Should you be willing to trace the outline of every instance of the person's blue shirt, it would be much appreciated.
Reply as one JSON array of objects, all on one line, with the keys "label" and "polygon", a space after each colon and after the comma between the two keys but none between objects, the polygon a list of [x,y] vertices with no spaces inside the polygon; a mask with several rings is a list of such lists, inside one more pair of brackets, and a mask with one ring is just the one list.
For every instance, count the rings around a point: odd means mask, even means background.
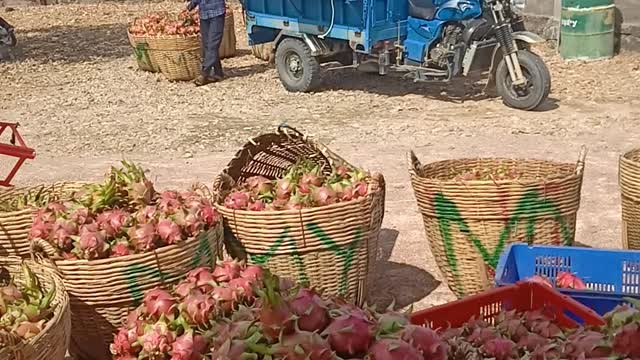
[{"label": "person's blue shirt", "polygon": [[218,16],[225,15],[226,10],[225,7],[225,0],[190,0],[188,7],[189,11],[193,10],[196,6],[199,7],[199,15],[201,19],[210,19]]}]

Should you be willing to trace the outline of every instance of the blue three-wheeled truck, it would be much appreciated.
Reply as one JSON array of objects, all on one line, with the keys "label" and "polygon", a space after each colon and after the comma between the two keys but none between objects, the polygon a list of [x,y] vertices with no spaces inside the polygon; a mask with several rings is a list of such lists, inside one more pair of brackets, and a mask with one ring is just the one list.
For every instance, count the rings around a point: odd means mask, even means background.
[{"label": "blue three-wheeled truck", "polygon": [[550,90],[550,74],[543,60],[530,50],[530,44],[544,41],[539,36],[524,30],[522,19],[515,11],[510,0],[241,0],[243,7],[250,45],[274,42],[276,68],[282,83],[287,90],[297,92],[311,91],[319,84],[321,62],[341,62],[338,68],[373,69],[383,76],[391,71],[404,73],[404,77],[415,81],[436,82],[447,82],[456,77],[488,72],[489,77],[485,91],[494,89],[507,106],[527,110],[535,109],[547,98]]}]

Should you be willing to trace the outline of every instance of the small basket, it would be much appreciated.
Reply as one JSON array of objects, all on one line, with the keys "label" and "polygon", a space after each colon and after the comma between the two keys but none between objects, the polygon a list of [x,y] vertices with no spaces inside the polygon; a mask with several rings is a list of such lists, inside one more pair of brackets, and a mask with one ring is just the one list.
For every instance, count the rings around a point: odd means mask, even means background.
[{"label": "small basket", "polygon": [[622,215],[622,238],[624,248],[632,250],[640,250],[640,149],[634,149],[619,157],[619,183],[621,191]]},{"label": "small basket", "polygon": [[38,256],[40,263],[51,267],[60,273],[69,294],[71,307],[73,314],[73,331],[70,352],[81,358],[97,360],[110,359],[109,346],[113,339],[113,335],[126,318],[129,312],[139,305],[145,292],[158,286],[169,286],[177,282],[191,270],[199,266],[214,266],[221,247],[223,228],[221,220],[215,227],[196,238],[192,238],[180,243],[163,247],[151,252],[97,260],[61,260],[57,258],[55,249],[45,240],[37,239],[34,243],[34,254]]},{"label": "small basket", "polygon": [[225,239],[227,249],[232,256],[247,257],[252,262],[264,265],[277,275],[292,278],[306,282],[327,294],[339,295],[351,301],[362,304],[366,297],[378,251],[378,237],[384,214],[385,183],[382,174],[373,173],[367,196],[350,201],[314,208],[304,208],[300,210],[260,211],[232,210],[223,206],[224,198],[236,184],[251,176],[260,175],[270,179],[277,179],[300,158],[304,157],[318,164],[326,175],[331,172],[331,164],[349,164],[324,146],[306,137],[296,130],[282,125],[276,132],[255,137],[241,148],[213,184],[214,201],[218,210],[224,217],[226,226]]},{"label": "small basket", "polygon": [[559,293],[541,284],[523,282],[490,290],[449,303],[416,312],[411,315],[412,324],[427,326],[434,329],[453,327],[459,327],[473,318],[480,319],[492,323],[501,310],[509,311],[514,310],[521,312],[535,310],[544,310],[548,313],[554,315],[555,321],[558,325],[564,328],[574,328],[580,325],[600,326],[605,324],[604,319],[590,309],[566,296]]},{"label": "small basket", "polygon": [[557,289],[562,293],[567,295],[602,315],[612,310],[618,305],[625,304],[624,297],[634,297],[640,299],[640,251],[631,251],[596,249],[577,247],[530,246],[525,244],[512,244],[505,251],[501,257],[496,273],[495,281],[498,286],[508,285],[536,275],[546,276],[554,284],[558,272],[563,271],[575,273],[582,279],[589,290]]},{"label": "small basket", "polygon": [[[30,246],[29,234],[32,226],[34,209],[32,207],[14,211],[0,211],[0,256],[16,256],[25,258],[30,256]],[[52,200],[70,198],[74,192],[79,191],[85,183],[79,182],[59,182],[53,184],[11,188],[4,190],[0,190],[0,203],[5,205],[17,200],[26,196],[36,196]]]},{"label": "small basket", "polygon": [[[44,329],[36,336],[27,340],[23,340],[14,335],[5,333],[0,334],[0,359],[31,360],[64,360],[69,345],[71,332],[71,315],[69,305],[69,299],[64,284],[59,276],[48,268],[28,260],[24,260],[17,257],[1,257],[0,262],[0,276],[4,277],[8,275],[13,276],[18,286],[23,286],[24,280],[20,265],[23,261],[38,278],[45,291],[49,291],[55,285],[56,292],[51,305],[55,307],[53,317],[47,323]],[[6,277],[3,281],[10,279]]]},{"label": "small basket", "polygon": [[[427,239],[433,255],[449,286],[459,298],[485,290],[492,286],[497,264],[504,247],[510,243],[523,242],[533,244],[570,245],[574,242],[576,217],[579,206],[586,149],[583,148],[577,164],[563,163],[540,160],[508,159],[465,159],[440,161],[423,166],[412,151],[408,154],[409,171],[414,192],[423,220]],[[465,171],[475,168],[494,168],[506,165],[516,169],[526,177],[518,180],[487,180],[459,181],[450,179],[450,170]]]}]

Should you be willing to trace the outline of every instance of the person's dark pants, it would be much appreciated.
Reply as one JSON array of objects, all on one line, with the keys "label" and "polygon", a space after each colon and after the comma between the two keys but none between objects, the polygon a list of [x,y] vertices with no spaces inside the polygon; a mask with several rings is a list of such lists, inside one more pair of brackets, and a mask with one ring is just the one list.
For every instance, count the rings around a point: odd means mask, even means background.
[{"label": "person's dark pants", "polygon": [[219,51],[223,36],[225,17],[225,15],[221,15],[213,18],[200,20],[200,27],[202,43],[202,47],[204,52],[204,59],[202,65],[202,72],[203,76],[211,77],[215,76],[222,77],[223,75],[222,65],[220,60]]}]

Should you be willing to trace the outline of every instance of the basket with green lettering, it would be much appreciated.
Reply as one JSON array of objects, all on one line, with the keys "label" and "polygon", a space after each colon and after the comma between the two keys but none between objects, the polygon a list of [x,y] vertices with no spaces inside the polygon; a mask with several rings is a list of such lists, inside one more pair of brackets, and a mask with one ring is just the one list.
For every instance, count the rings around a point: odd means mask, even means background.
[{"label": "basket with green lettering", "polygon": [[16,256],[24,258],[30,256],[30,245],[29,234],[33,218],[34,206],[43,205],[52,200],[61,199],[72,196],[75,191],[79,190],[84,183],[80,182],[58,182],[51,184],[42,184],[33,186],[17,187],[0,190],[0,256]]},{"label": "basket with green lettering", "polygon": [[586,149],[583,148],[577,164],[555,162],[542,160],[487,158],[448,160],[422,165],[412,150],[408,156],[409,172],[413,189],[425,228],[426,238],[437,264],[452,291],[459,297],[476,294],[492,286],[495,270],[500,256],[507,244],[517,242],[547,245],[570,245],[574,243],[576,216],[579,207]]},{"label": "basket with green lettering", "polygon": [[179,243],[162,247],[150,252],[96,260],[66,260],[58,258],[56,251],[48,242],[38,239],[34,241],[35,253],[39,255],[38,261],[55,269],[61,276],[69,294],[72,314],[72,340],[70,350],[72,354],[87,359],[110,359],[109,346],[113,339],[113,334],[126,318],[129,312],[139,305],[145,292],[158,286],[167,286],[175,283],[193,269],[199,266],[213,266],[221,244],[223,230],[221,220],[215,227],[195,238],[191,238]]},{"label": "basket with green lettering", "polygon": [[[0,257],[0,286],[7,286],[12,281],[19,291],[25,291],[27,286],[31,287],[31,294],[35,299],[31,301],[37,301],[42,308],[39,312],[41,316],[49,308],[54,313],[39,321],[44,321],[44,327],[32,337],[24,338],[19,337],[17,333],[0,330],[0,359],[15,360],[64,360],[69,343],[71,332],[71,314],[69,306],[69,299],[63,283],[60,277],[50,269],[28,260],[17,257]],[[3,322],[13,323],[10,312],[2,317]],[[48,307],[42,306],[48,301],[43,298],[51,299]],[[42,291],[42,298],[36,297],[37,291]],[[38,280],[33,282],[31,276]],[[52,293],[52,298],[48,297]]]},{"label": "basket with green lettering", "polygon": [[321,169],[321,176],[326,178],[338,164],[353,169],[355,168],[323,145],[287,126],[281,126],[273,133],[269,133],[253,138],[239,150],[229,164],[216,179],[213,186],[214,202],[225,221],[225,244],[231,255],[264,265],[277,275],[292,278],[302,282],[306,282],[327,294],[336,294],[358,303],[364,302],[377,256],[378,246],[378,237],[384,214],[385,183],[382,174],[372,173],[366,183],[367,191],[365,196],[322,206],[267,210],[263,211],[235,210],[225,206],[225,199],[237,185],[254,176],[262,176],[269,180],[281,178],[298,160],[305,159],[312,162]]}]

